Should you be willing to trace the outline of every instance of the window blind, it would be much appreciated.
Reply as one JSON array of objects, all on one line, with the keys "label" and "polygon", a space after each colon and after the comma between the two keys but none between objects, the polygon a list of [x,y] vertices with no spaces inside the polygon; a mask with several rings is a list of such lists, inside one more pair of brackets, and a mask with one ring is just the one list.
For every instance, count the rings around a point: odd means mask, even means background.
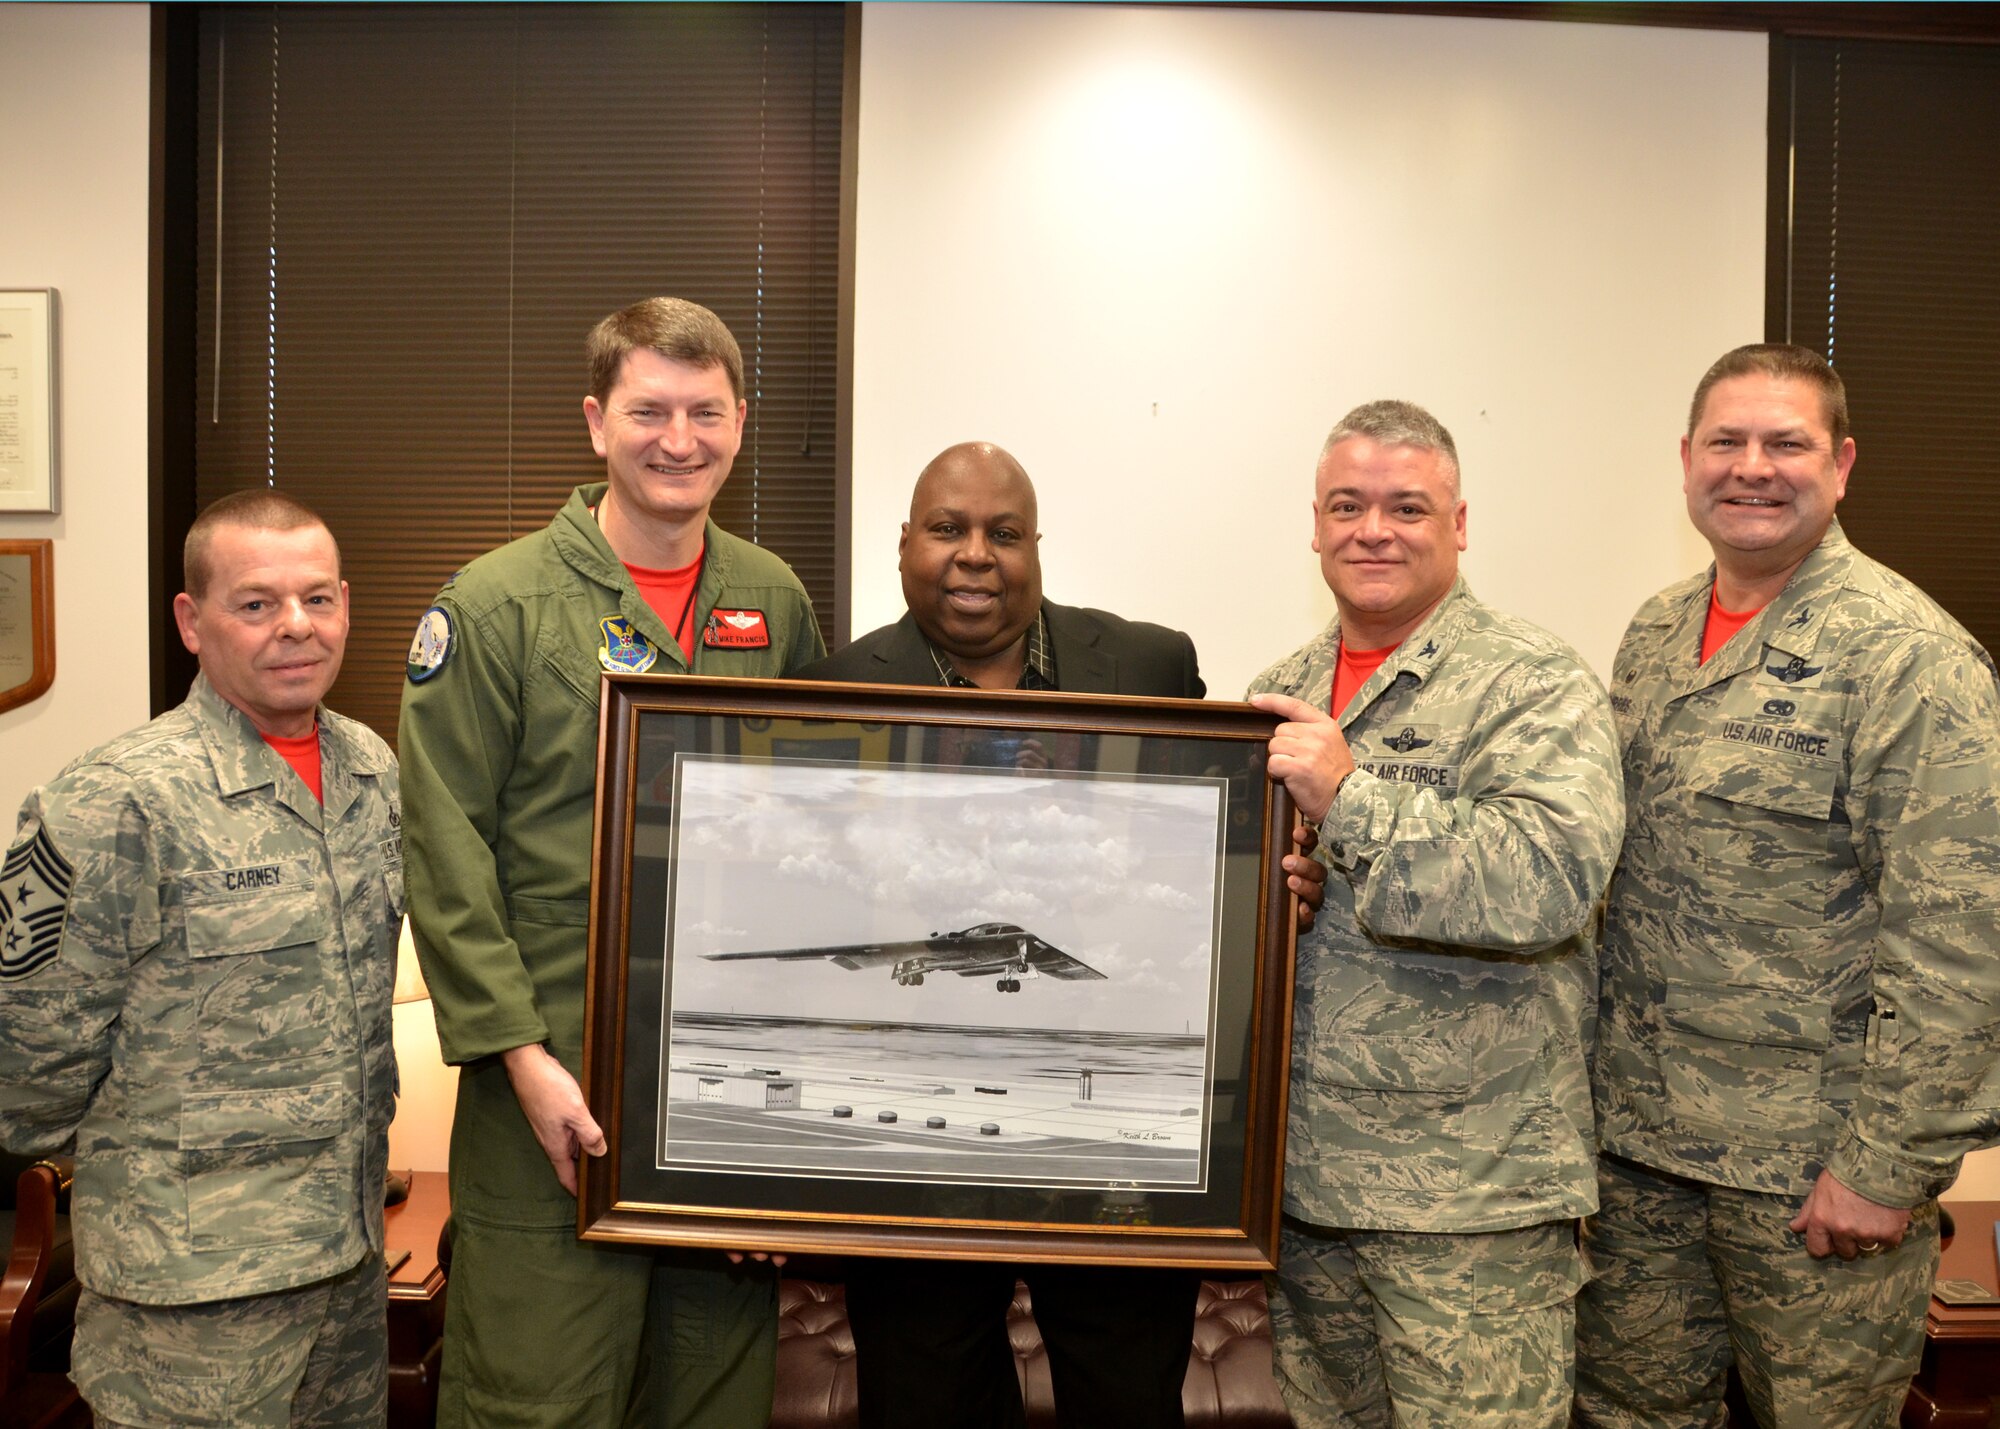
[{"label": "window blind", "polygon": [[1859,458],[1839,513],[1856,545],[1921,585],[1992,651],[2000,648],[2000,402],[2000,166],[2000,46],[1849,39],[1792,39],[1791,44],[1791,189],[1787,326],[1790,339],[1828,355],[1847,384]]},{"label": "window blind", "polygon": [[840,5],[287,5],[209,7],[200,32],[196,495],[201,504],[243,486],[271,482],[323,512],[340,542],[353,595],[353,625],[343,672],[328,701],[393,741],[406,646],[417,619],[447,577],[475,555],[542,527],[577,483],[603,479],[582,419],[584,335],[602,315],[642,297],[672,293],[714,308],[742,343],[750,415],[741,453],[713,512],[720,524],[786,558],[808,587],[827,635],[836,627],[834,420],[844,14]]}]

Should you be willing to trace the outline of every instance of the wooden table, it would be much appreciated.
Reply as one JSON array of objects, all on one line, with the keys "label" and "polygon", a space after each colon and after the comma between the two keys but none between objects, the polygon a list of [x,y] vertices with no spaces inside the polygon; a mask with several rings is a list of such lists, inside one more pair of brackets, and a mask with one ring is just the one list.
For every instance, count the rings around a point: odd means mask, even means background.
[{"label": "wooden table", "polygon": [[[1924,1358],[1900,1417],[1903,1429],[1987,1429],[2000,1423],[2000,1306],[1948,1306],[1933,1297],[1926,1317]],[[1956,1233],[1943,1247],[1938,1278],[1975,1280],[1991,1291],[2000,1290],[2000,1257],[1996,1257],[1994,1225],[2000,1214],[2000,1202],[1945,1202],[1956,1222]]]},{"label": "wooden table", "polygon": [[450,1210],[447,1176],[441,1172],[410,1172],[411,1192],[404,1202],[385,1211],[385,1242],[391,1253],[408,1250],[410,1257],[390,1273],[388,1290],[389,1388],[388,1422],[392,1429],[430,1429],[436,1419],[445,1301],[445,1276],[437,1260],[438,1237]]}]

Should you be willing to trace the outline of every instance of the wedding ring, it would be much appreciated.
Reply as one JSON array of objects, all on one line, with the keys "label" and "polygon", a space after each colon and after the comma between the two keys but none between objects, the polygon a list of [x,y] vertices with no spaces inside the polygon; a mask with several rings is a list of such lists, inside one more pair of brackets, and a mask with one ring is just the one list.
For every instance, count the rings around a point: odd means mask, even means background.
[{"label": "wedding ring", "polygon": [[1871,1240],[1867,1241],[1857,1242],[1857,1250],[1864,1254],[1879,1252],[1883,1247],[1881,1242]]}]

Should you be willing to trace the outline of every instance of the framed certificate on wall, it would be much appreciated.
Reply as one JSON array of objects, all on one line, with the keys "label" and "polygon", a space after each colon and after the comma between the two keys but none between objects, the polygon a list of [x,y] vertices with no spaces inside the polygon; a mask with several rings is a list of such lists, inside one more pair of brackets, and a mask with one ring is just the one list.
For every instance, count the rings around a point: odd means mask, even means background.
[{"label": "framed certificate on wall", "polygon": [[58,511],[56,289],[0,289],[0,512],[51,513]]}]

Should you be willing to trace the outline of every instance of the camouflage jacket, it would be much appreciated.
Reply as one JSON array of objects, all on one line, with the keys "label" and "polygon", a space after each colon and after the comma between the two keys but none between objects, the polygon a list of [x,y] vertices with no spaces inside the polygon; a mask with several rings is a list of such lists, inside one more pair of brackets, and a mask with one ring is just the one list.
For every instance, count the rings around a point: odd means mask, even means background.
[{"label": "camouflage jacket", "polygon": [[89,753],[28,797],[6,864],[0,916],[0,1140],[16,1152],[52,1151],[75,1137],[74,1233],[79,1279],[98,1294],[149,1304],[187,1304],[285,1289],[340,1273],[380,1246],[393,1061],[390,1001],[403,900],[396,760],[369,729],[322,708],[319,718],[324,804],[204,678],[178,709]]},{"label": "camouflage jacket", "polygon": [[[1482,606],[1460,579],[1423,625],[1404,640],[1354,698],[1340,720],[1357,762],[1318,832],[1331,871],[1324,909],[1298,947],[1285,1205],[1288,1213],[1321,1226],[1435,1232],[1486,1232],[1583,1214],[1596,1206],[1587,1056],[1596,969],[1591,929],[1624,824],[1610,714],[1602,687],[1573,652],[1545,631]],[[1338,657],[1339,622],[1257,678],[1251,691],[1280,691],[1327,709]]]},{"label": "camouflage jacket", "polygon": [[1619,649],[1613,683],[1629,808],[1629,835],[1608,908],[1596,1090],[1605,1150],[1678,1174],[1759,1192],[1804,1195],[1823,1166],[1851,1189],[1885,1205],[1912,1206],[1947,1186],[2000,1107],[2000,701],[1991,660],[1971,636],[1913,585],[1852,548],[1836,524],[1781,593],[1706,664],[1698,663],[1713,571],[1670,587],[1639,610]]},{"label": "camouflage jacket", "polygon": [[[547,528],[474,560],[445,585],[414,642],[398,732],[409,821],[411,920],[447,1063],[474,1063],[460,1077],[452,1163],[454,1209],[515,1224],[573,1225],[576,1211],[527,1129],[495,1053],[544,1041],[573,1074],[580,1070],[601,672],[611,667],[687,673],[681,649],[603,538],[591,512],[604,487],[579,487]],[[710,523],[696,601],[694,674],[777,677],[825,654],[808,597],[789,566]],[[760,613],[743,634],[717,620],[717,611]]]}]

